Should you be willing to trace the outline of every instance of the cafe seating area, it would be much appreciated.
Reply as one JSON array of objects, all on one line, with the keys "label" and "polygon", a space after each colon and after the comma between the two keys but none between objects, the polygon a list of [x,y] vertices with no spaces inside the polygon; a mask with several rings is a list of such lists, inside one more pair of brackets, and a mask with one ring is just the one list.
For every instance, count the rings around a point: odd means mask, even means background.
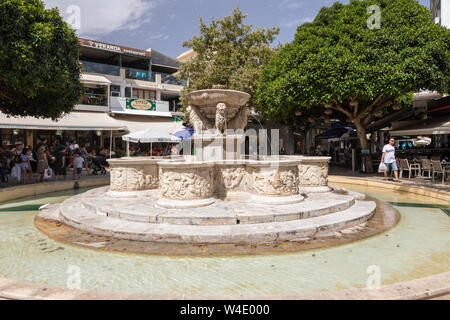
[{"label": "cafe seating area", "polygon": [[427,179],[431,179],[433,183],[437,182],[445,184],[445,181],[449,181],[450,171],[450,162],[445,160],[441,160],[441,156],[434,156],[430,158],[423,156],[419,156],[412,159],[404,158],[397,158],[397,165],[399,169],[399,175],[402,179],[406,170],[408,173],[408,179],[417,178]]}]

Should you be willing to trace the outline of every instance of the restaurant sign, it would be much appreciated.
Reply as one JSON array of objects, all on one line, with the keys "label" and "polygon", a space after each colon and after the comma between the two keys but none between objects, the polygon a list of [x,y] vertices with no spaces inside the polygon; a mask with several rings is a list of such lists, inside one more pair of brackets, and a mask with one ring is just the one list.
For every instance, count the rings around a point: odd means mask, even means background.
[{"label": "restaurant sign", "polygon": [[126,98],[126,108],[132,110],[152,111],[156,111],[156,102],[151,100],[137,99]]},{"label": "restaurant sign", "polygon": [[119,53],[127,54],[144,57],[150,58],[151,56],[151,52],[149,51],[131,48],[118,45],[111,44],[99,42],[81,38],[79,38],[79,40],[82,46],[89,47],[106,51],[109,51]]}]

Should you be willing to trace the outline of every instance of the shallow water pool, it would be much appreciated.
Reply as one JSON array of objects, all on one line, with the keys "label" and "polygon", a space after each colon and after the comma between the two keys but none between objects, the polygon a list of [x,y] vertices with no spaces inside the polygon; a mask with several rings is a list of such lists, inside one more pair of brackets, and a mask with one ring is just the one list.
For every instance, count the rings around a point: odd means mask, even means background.
[{"label": "shallow water pool", "polygon": [[56,203],[74,195],[74,191],[59,192],[0,204],[0,277],[66,287],[70,276],[70,266],[78,266],[81,271],[81,288],[86,289],[160,294],[245,295],[270,294],[288,294],[338,290],[365,287],[369,276],[367,272],[368,266],[377,266],[381,273],[381,285],[424,277],[450,270],[450,221],[448,204],[443,201],[407,193],[387,191],[382,189],[348,185],[342,186],[394,204],[402,216],[400,223],[392,230],[371,238],[336,247],[284,254],[253,256],[221,257],[180,257],[148,256],[110,252],[80,248],[59,243],[50,239],[34,227],[34,218],[40,205],[48,203]]}]

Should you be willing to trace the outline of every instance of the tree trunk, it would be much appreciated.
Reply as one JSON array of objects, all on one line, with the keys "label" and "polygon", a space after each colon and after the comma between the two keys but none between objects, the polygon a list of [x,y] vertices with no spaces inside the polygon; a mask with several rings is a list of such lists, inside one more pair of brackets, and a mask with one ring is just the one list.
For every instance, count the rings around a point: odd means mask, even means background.
[{"label": "tree trunk", "polygon": [[[364,126],[358,121],[354,120],[354,123],[357,131],[357,135],[359,139],[361,146],[362,149],[366,149],[366,150],[370,149],[366,134],[366,130]],[[373,173],[372,161],[372,157],[370,152],[369,155],[365,156],[365,162],[366,172],[369,173]]]}]

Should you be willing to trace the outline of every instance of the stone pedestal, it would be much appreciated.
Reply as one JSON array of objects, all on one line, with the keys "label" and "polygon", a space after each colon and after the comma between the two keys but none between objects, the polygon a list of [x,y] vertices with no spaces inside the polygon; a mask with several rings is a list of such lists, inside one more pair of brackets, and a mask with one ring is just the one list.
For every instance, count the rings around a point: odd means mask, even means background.
[{"label": "stone pedestal", "polygon": [[290,204],[303,201],[305,199],[299,194],[298,183],[298,169],[299,161],[273,160],[263,160],[255,161],[249,160],[247,166],[247,191],[252,195],[250,200],[265,204]]},{"label": "stone pedestal", "polygon": [[196,162],[159,162],[160,192],[161,198],[157,203],[159,206],[169,208],[185,208],[205,206],[212,204],[215,201],[213,197],[214,193],[214,163]]},{"label": "stone pedestal", "polygon": [[112,159],[108,160],[110,167],[111,180],[110,189],[110,195],[125,196],[132,196],[141,192],[160,188],[159,187],[159,175],[157,162],[162,159],[144,158],[132,158]]},{"label": "stone pedestal", "polygon": [[328,186],[328,176],[330,157],[302,157],[302,162],[298,165],[299,179],[299,193],[327,192],[332,189]]}]

